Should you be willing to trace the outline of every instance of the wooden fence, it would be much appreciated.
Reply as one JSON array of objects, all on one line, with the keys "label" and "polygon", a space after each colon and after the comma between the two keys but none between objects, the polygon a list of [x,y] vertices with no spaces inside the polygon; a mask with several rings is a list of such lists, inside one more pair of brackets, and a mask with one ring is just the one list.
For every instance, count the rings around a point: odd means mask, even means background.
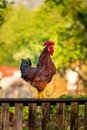
[{"label": "wooden fence", "polygon": [[[80,99],[76,98],[66,99],[55,98],[49,99],[26,99],[22,98],[12,99],[1,98],[0,101],[0,130],[87,130],[87,99]],[[24,122],[22,117],[23,115],[23,109],[25,105],[28,109],[28,120],[26,121],[26,125],[24,128]],[[12,123],[9,119],[9,109],[10,107],[14,107],[15,111],[14,114],[14,118],[12,126],[11,124]],[[39,115],[39,113],[38,109],[40,108],[41,113]]]}]

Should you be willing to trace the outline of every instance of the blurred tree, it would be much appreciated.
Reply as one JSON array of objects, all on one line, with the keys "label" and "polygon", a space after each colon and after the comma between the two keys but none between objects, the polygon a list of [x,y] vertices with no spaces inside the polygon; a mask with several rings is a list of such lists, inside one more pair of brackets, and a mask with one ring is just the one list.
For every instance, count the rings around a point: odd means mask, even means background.
[{"label": "blurred tree", "polygon": [[[57,36],[56,38],[57,42],[56,48],[56,52],[54,57],[59,60],[58,61],[58,62],[56,61],[57,66],[60,66],[66,63],[70,63],[74,61],[75,60],[81,60],[85,62],[87,62],[87,29],[87,0],[74,0],[76,1],[68,0],[50,0],[52,1],[45,0],[45,4],[46,3],[44,8],[48,10],[49,12],[53,12],[53,14],[55,9],[55,14],[56,14],[60,14],[60,18],[59,19],[57,15],[55,17],[55,19],[57,19],[57,21],[55,21],[54,27],[56,26],[57,28],[55,29]],[[59,59],[58,57],[59,55]]]},{"label": "blurred tree", "polygon": [[7,13],[11,6],[14,2],[9,2],[6,0],[1,0],[0,3],[0,26],[3,24],[6,19],[5,18]]},{"label": "blurred tree", "polygon": [[81,60],[85,62],[87,62],[87,33],[87,4],[86,0],[74,0],[76,1],[68,0],[49,0],[45,0],[45,3],[39,8],[34,10],[30,10],[29,8],[22,5],[12,8],[14,9],[10,12],[8,21],[4,23],[0,30],[0,38],[1,42],[0,44],[1,48],[0,53],[1,58],[0,59],[0,64],[6,64],[14,66],[12,65],[19,65],[20,63],[20,59],[28,57],[32,60],[33,64],[34,65],[35,65],[40,54],[40,52],[43,46],[42,45],[44,41],[48,40],[52,40],[56,43],[55,46],[55,52],[53,57],[52,57],[55,62],[56,67],[59,68],[63,68],[64,64],[68,64],[74,61],[75,60]]}]

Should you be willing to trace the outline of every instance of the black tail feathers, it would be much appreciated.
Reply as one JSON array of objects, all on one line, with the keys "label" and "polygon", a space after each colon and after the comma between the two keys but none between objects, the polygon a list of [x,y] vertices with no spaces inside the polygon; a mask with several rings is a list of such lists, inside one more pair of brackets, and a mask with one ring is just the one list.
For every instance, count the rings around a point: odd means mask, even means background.
[{"label": "black tail feathers", "polygon": [[21,59],[21,63],[20,67],[21,73],[24,73],[26,68],[30,66],[31,66],[31,62],[30,59]]}]

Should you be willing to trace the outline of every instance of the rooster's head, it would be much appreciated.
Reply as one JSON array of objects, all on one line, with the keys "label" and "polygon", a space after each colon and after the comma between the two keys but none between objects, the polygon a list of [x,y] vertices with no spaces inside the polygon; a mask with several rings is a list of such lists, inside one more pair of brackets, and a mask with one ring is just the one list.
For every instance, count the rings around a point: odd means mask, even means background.
[{"label": "rooster's head", "polygon": [[51,55],[53,55],[54,51],[53,47],[55,43],[51,41],[46,41],[44,44],[44,46],[48,47],[48,50]]}]

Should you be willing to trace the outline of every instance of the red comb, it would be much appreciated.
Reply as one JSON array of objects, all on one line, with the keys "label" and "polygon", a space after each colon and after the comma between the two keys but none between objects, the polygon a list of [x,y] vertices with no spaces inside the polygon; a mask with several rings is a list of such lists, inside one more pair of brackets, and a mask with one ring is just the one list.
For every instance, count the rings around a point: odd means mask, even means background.
[{"label": "red comb", "polygon": [[44,46],[53,46],[55,43],[51,41],[46,41],[44,44]]}]

